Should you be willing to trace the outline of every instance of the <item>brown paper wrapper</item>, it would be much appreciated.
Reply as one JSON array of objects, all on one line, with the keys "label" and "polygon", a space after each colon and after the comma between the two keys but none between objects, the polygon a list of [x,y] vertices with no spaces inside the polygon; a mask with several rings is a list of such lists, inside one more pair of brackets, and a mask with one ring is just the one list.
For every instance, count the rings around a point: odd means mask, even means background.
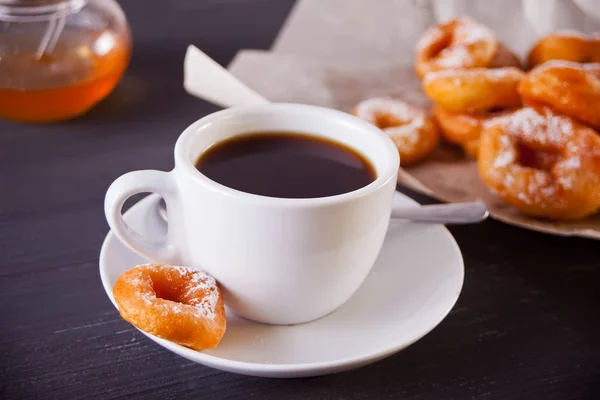
[{"label": "brown paper wrapper", "polygon": [[428,0],[298,0],[276,39],[272,49],[273,52],[300,55],[305,58],[321,60],[335,60],[340,65],[362,63],[368,60],[372,63],[389,62],[400,64],[412,62],[414,46],[424,31],[436,21],[433,4]]},{"label": "brown paper wrapper", "polygon": [[[355,62],[346,67],[335,62],[319,61],[291,55],[245,50],[238,54],[229,67],[230,71],[251,88],[271,101],[313,104],[349,112],[356,103],[366,98],[378,96],[390,96],[404,100],[418,107],[429,108],[431,103],[423,94],[420,83],[414,75],[412,67],[387,65],[383,63],[366,65]],[[576,236],[600,239],[600,214],[581,220],[561,223],[525,217],[493,195],[480,181],[473,160],[465,158],[460,150],[442,145],[423,163],[400,172],[399,182],[415,190],[446,202],[461,202],[481,199],[486,203],[493,218],[511,224],[538,231],[565,236]]]}]

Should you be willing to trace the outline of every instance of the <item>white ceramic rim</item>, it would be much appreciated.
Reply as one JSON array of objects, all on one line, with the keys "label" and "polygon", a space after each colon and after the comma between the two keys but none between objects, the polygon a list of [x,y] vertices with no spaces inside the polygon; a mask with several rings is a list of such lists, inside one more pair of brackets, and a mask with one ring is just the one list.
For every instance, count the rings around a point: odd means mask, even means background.
[{"label": "white ceramic rim", "polygon": [[[290,103],[269,103],[259,105],[235,107],[219,111],[204,117],[192,124],[181,134],[176,143],[174,153],[176,168],[180,168],[201,185],[220,194],[239,199],[245,202],[257,203],[275,207],[302,206],[308,207],[329,205],[360,197],[373,192],[385,186],[391,180],[396,180],[399,166],[399,155],[396,147],[388,135],[373,125],[348,113],[328,108],[310,105]],[[358,128],[382,143],[385,148],[389,161],[383,171],[379,173],[374,181],[365,186],[353,191],[333,196],[314,198],[280,198],[258,195],[244,192],[230,188],[214,181],[204,175],[195,168],[194,163],[188,156],[187,151],[190,143],[201,128],[239,113],[268,110],[273,112],[290,109],[299,112],[321,114],[323,118],[335,119]]]},{"label": "white ceramic rim", "polygon": [[[292,375],[298,373],[310,372],[307,376],[319,375],[328,371],[340,371],[347,370],[385,358],[409,346],[425,336],[441,323],[452,309],[459,297],[464,283],[464,261],[461,250],[453,236],[446,227],[442,226],[445,234],[452,244],[462,266],[459,286],[453,299],[449,302],[446,310],[440,314],[434,323],[408,340],[377,352],[325,362],[320,362],[296,364],[274,364],[245,362],[226,359],[206,354],[200,351],[196,351],[155,336],[138,329],[144,335],[174,353],[195,362],[211,367],[231,372],[248,375],[257,376],[262,375],[252,375],[253,373],[281,375]],[[113,294],[113,288],[107,286],[108,278],[102,266],[102,260],[106,258],[108,240],[115,234],[110,230],[102,245],[100,256],[100,274],[104,289],[114,306],[118,310]],[[152,202],[158,196],[154,194],[143,199],[126,212],[125,217],[134,207],[138,207],[147,202]],[[417,206],[417,202],[402,194],[401,195]]]}]

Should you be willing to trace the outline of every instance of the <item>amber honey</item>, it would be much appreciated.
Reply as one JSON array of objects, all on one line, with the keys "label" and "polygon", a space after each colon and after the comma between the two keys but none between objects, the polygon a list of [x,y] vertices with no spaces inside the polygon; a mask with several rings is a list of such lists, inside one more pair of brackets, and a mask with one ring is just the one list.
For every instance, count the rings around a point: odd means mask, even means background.
[{"label": "amber honey", "polygon": [[12,120],[27,122],[53,122],[72,118],[83,114],[113,91],[126,69],[130,58],[130,44],[128,39],[107,32],[100,33],[70,34],[71,40],[62,40],[50,54],[37,54],[33,51],[24,51],[5,54],[0,59],[0,117]]}]

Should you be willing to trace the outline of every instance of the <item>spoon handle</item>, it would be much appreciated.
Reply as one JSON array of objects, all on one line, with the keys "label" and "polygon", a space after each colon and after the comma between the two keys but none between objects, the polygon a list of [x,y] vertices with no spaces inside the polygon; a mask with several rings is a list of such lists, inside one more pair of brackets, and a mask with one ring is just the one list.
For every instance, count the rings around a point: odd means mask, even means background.
[{"label": "spoon handle", "polygon": [[391,217],[394,219],[404,219],[413,221],[449,224],[465,224],[481,222],[486,219],[488,215],[488,211],[484,203],[479,201],[474,202],[445,204],[429,205],[418,207],[393,207]]}]

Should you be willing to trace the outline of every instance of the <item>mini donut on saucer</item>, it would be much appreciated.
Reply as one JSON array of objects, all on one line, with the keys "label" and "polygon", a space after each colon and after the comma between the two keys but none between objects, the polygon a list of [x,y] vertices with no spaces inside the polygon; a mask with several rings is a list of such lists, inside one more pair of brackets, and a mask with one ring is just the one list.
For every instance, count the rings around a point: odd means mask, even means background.
[{"label": "mini donut on saucer", "polygon": [[203,272],[187,267],[152,264],[143,264],[124,272],[117,280],[112,291],[120,313],[124,319],[143,331],[187,347],[198,350],[213,348],[217,346],[225,333],[226,323],[224,304],[220,290],[214,278]]}]

